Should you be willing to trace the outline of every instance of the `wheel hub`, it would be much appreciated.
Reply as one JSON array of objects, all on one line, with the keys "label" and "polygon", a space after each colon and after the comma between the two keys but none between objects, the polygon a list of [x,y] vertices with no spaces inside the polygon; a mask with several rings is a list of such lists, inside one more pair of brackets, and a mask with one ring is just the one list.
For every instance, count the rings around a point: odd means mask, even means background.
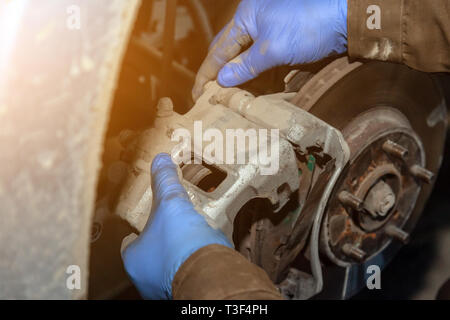
[{"label": "wheel hub", "polygon": [[411,127],[407,119],[398,111],[392,108],[378,107],[365,112],[350,122],[343,132],[351,151],[351,160],[337,183],[329,203],[323,226],[321,247],[331,260],[341,266],[364,262],[381,251],[394,239],[406,241],[410,230],[403,229],[410,217],[421,189],[421,180],[429,182],[431,173],[423,167],[425,163],[425,154],[420,140]]}]

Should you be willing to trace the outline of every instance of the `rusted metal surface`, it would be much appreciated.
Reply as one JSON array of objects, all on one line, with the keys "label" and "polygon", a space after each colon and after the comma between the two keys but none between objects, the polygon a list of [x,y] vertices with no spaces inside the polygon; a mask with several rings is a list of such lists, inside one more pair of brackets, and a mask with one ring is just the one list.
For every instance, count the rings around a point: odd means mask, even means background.
[{"label": "rusted metal surface", "polygon": [[[336,71],[340,74],[318,72],[312,80],[311,86],[316,88],[307,95],[313,97],[314,104],[309,103],[310,97],[303,99],[300,94],[292,101],[305,101],[297,105],[305,108],[315,115],[342,131],[354,117],[374,107],[381,105],[393,107],[403,113],[409,121],[414,131],[421,139],[426,157],[426,168],[434,174],[438,171],[441,164],[446,127],[446,112],[445,103],[438,87],[430,76],[396,64],[373,62],[360,65],[356,69],[347,61],[341,59],[332,63],[327,69]],[[407,237],[397,232],[396,237],[400,241],[394,241],[381,252],[363,263],[355,263],[346,268],[339,267],[328,264],[324,266],[327,270],[324,281],[324,289],[320,297],[347,298],[356,293],[365,283],[365,278],[361,276],[369,265],[376,264],[383,268],[392,258],[400,248],[402,239]],[[405,229],[411,229],[416,223],[432,188],[422,183],[422,188]],[[322,225],[316,223],[312,233],[310,247],[314,247],[313,239]],[[315,265],[320,269],[320,260],[316,259]],[[321,84],[328,89],[324,90],[318,88]],[[310,254],[315,252],[318,258],[318,250],[311,250]],[[341,221],[341,225],[345,226],[345,221]],[[313,92],[321,92],[318,96]],[[390,229],[389,233],[394,234]]]},{"label": "rusted metal surface", "polygon": [[[0,142],[4,149],[0,157],[0,196],[1,210],[0,255],[0,298],[21,298],[68,299],[85,297],[87,292],[88,266],[91,221],[105,128],[122,57],[140,1],[116,0],[83,0],[33,1],[2,1],[0,5],[2,44],[0,50]],[[71,265],[79,265],[81,273],[81,289],[68,290],[66,268]]]},{"label": "rusted metal surface", "polygon": [[302,86],[300,90],[292,100],[291,102],[296,105],[307,111],[309,111],[324,94],[334,85],[348,74],[360,67],[363,63],[357,62],[349,63],[348,57],[343,57],[334,61],[314,75],[313,77],[309,78],[305,85]]},{"label": "rusted metal surface", "polygon": [[[361,262],[376,255],[388,245],[392,238],[386,231],[387,226],[394,226],[401,229],[409,219],[417,198],[421,189],[421,185],[408,171],[409,166],[416,164],[423,166],[425,161],[425,154],[420,140],[411,128],[410,124],[404,116],[394,109],[379,107],[364,113],[350,122],[343,132],[352,154],[349,166],[335,187],[334,196],[330,201],[322,233],[322,248],[333,262],[339,265],[345,266],[353,262]],[[385,141],[394,141],[408,150],[406,159],[400,159],[396,156],[392,156],[384,151]],[[354,208],[341,201],[338,196],[341,192],[346,192],[355,196],[363,201],[361,208]],[[356,250],[361,250],[366,253],[364,258],[355,257],[352,253]],[[344,250],[350,246],[353,250]],[[383,209],[377,210],[381,204]]]}]

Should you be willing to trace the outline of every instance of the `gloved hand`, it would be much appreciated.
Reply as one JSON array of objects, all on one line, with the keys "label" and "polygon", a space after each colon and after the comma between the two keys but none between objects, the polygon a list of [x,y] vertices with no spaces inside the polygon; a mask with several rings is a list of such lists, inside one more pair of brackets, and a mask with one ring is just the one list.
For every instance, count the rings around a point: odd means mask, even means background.
[{"label": "gloved hand", "polygon": [[[192,93],[195,101],[202,94],[204,85],[209,81],[216,78],[221,86],[228,87],[236,86],[254,78],[261,73],[275,66],[301,64],[314,62],[335,53],[339,54],[346,51],[347,37],[347,0],[242,0],[233,19],[216,38],[211,46],[209,54],[203,63],[197,75],[196,82]],[[240,52],[251,45],[244,53]]]},{"label": "gloved hand", "polygon": [[153,202],[151,215],[149,221],[140,236],[122,250],[122,256],[127,273],[141,294],[145,299],[172,299],[172,281],[178,269],[187,258],[200,248],[213,244],[219,244],[232,247],[223,233],[210,227],[202,215],[196,212],[185,190],[178,180],[177,168],[168,154],[160,154],[154,160],[152,166],[152,180]]}]

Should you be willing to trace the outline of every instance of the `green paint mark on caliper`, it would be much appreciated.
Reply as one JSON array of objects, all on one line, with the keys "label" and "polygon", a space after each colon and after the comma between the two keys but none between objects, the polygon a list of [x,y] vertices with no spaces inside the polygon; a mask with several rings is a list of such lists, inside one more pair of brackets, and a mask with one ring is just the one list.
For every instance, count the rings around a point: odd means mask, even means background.
[{"label": "green paint mark on caliper", "polygon": [[312,172],[313,171],[315,167],[316,161],[315,157],[312,155],[311,154],[308,158],[308,165],[307,163],[308,170]]}]

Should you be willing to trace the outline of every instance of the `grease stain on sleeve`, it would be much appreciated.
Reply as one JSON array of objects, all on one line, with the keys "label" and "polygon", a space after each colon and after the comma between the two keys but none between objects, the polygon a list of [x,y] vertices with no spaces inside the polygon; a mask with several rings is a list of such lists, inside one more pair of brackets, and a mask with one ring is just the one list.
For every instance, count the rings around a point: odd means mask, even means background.
[{"label": "grease stain on sleeve", "polygon": [[393,51],[393,46],[391,40],[387,38],[381,38],[379,41],[375,42],[371,51],[367,54],[364,57],[368,59],[375,59],[385,61],[387,61],[390,57],[394,50]]}]

